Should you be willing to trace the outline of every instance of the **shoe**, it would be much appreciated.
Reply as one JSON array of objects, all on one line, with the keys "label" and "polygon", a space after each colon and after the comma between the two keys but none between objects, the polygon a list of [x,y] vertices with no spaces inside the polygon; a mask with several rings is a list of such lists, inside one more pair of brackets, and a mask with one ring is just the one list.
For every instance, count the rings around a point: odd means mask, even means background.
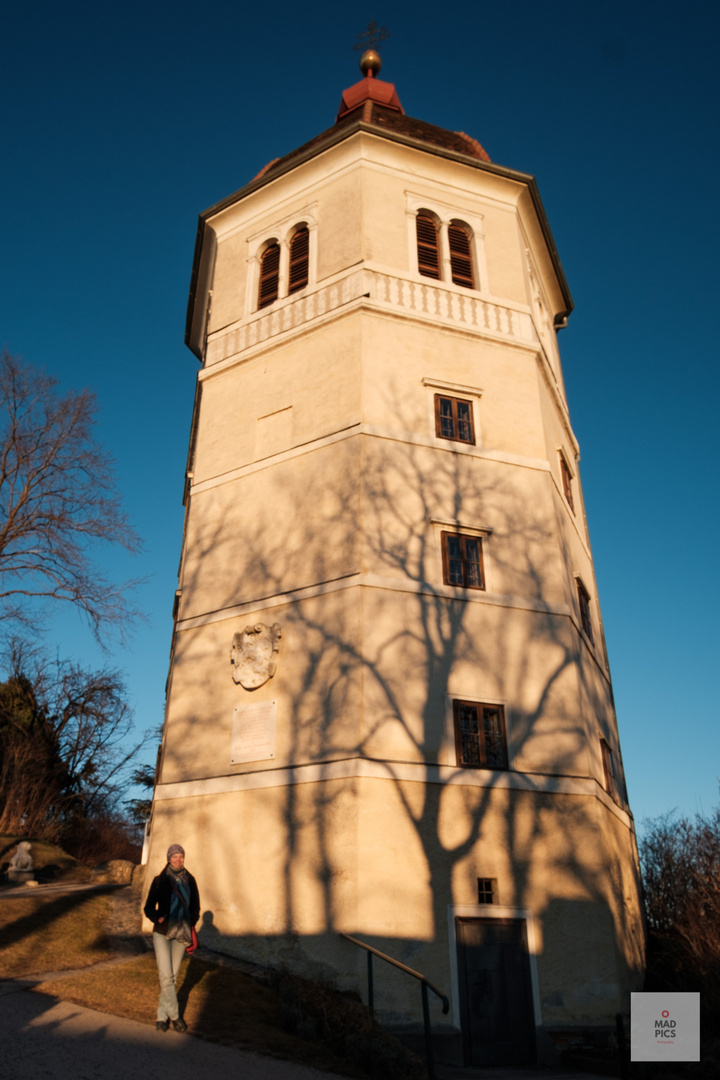
[{"label": "shoe", "polygon": [[179,1018],[177,1020],[173,1020],[172,1023],[174,1030],[178,1032],[183,1032],[187,1031],[187,1025],[183,1019]]},{"label": "shoe", "polygon": [[169,1029],[169,1024],[168,1020],[158,1020],[156,1023],[156,1030],[165,1032]]}]

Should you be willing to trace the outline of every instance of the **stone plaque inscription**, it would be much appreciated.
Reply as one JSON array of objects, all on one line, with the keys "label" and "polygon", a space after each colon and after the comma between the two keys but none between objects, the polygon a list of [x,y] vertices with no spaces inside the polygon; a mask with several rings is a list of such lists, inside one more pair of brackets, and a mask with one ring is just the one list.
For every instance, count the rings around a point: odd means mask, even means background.
[{"label": "stone plaque inscription", "polygon": [[231,748],[231,764],[271,759],[275,757],[277,716],[276,700],[241,705],[234,709]]}]

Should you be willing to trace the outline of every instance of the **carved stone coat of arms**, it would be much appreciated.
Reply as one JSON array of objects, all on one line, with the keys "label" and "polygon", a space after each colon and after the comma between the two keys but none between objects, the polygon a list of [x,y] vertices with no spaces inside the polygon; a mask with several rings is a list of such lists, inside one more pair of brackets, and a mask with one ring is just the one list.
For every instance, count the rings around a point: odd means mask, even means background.
[{"label": "carved stone coat of arms", "polygon": [[264,624],[255,624],[234,635],[231,653],[231,662],[233,666],[233,680],[247,690],[257,689],[274,676],[277,665],[277,657],[279,650],[279,642],[282,633],[280,625],[276,623],[269,627]]}]

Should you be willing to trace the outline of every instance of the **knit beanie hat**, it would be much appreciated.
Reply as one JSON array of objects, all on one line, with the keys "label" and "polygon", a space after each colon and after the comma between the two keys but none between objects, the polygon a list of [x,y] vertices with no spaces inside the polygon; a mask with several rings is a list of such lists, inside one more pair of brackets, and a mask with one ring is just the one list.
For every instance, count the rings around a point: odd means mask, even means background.
[{"label": "knit beanie hat", "polygon": [[176,854],[181,854],[184,858],[185,852],[183,848],[180,844],[175,843],[169,846],[167,853],[167,861],[169,862],[172,856]]}]

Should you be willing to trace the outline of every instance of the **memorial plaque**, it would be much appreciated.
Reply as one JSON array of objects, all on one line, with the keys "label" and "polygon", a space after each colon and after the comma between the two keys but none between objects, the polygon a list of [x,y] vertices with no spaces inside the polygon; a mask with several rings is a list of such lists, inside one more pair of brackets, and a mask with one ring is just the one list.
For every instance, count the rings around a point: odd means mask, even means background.
[{"label": "memorial plaque", "polygon": [[257,702],[234,707],[231,749],[231,764],[274,759],[276,750],[276,723],[277,719],[276,700]]}]

